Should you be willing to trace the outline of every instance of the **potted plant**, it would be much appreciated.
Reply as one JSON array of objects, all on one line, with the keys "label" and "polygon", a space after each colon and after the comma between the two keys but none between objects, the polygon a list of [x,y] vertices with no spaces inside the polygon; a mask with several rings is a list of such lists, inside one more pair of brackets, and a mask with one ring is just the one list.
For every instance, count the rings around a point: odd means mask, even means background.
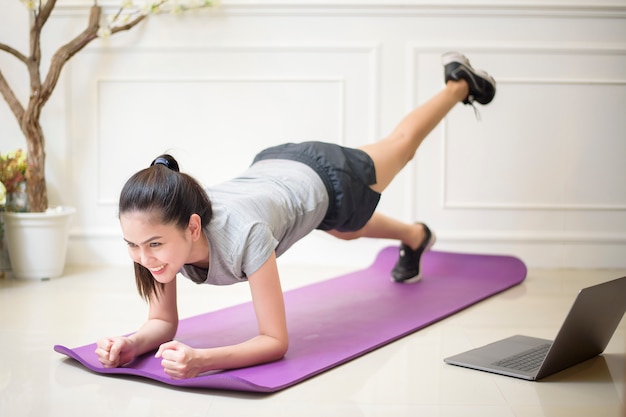
[{"label": "potted plant", "polygon": [[[7,103],[25,137],[26,149],[25,189],[27,197],[27,213],[4,212],[4,220],[14,275],[19,278],[50,278],[62,274],[63,267],[45,272],[41,270],[26,272],[19,268],[14,261],[23,258],[33,266],[42,264],[42,257],[52,246],[45,246],[38,240],[39,248],[25,241],[26,237],[16,237],[17,233],[38,222],[43,215],[47,218],[43,220],[47,225],[52,218],[62,219],[61,233],[65,236],[50,245],[58,245],[59,241],[67,241],[67,224],[75,209],[64,207],[49,209],[48,204],[48,197],[45,173],[45,136],[40,122],[43,109],[54,91],[65,64],[76,54],[96,39],[108,37],[120,32],[130,30],[144,20],[148,15],[167,12],[176,13],[213,6],[215,2],[208,0],[151,0],[143,6],[136,6],[132,0],[125,0],[119,9],[108,16],[96,0],[90,8],[85,29],[64,45],[60,46],[52,56],[48,68],[42,73],[41,35],[43,29],[57,4],[57,0],[20,0],[26,7],[30,15],[30,34],[29,51],[24,53],[0,41],[0,49],[25,64],[29,78],[30,92],[28,100],[20,101],[0,68],[0,93]],[[13,248],[12,242],[19,242],[22,248]],[[17,224],[22,219],[28,225],[21,226]],[[64,265],[65,251],[61,260]],[[28,254],[22,253],[23,248]]]},{"label": "potted plant", "polygon": [[26,167],[26,158],[24,153],[21,149],[14,152],[4,154],[0,153],[0,277],[5,278],[5,271],[11,270],[10,263],[3,219],[3,212],[7,210],[12,211],[22,211],[26,209],[25,179]]}]

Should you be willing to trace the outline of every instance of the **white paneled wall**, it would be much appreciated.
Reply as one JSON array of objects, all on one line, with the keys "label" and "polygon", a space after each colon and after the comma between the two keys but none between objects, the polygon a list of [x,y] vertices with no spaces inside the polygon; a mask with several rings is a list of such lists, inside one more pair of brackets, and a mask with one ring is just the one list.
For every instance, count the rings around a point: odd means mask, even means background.
[{"label": "white paneled wall", "polygon": [[[626,0],[602,1],[419,1],[223,1],[219,11],[179,16],[159,16],[128,33],[95,42],[71,60],[53,100],[45,112],[52,202],[77,206],[68,255],[71,263],[129,263],[116,217],[116,198],[126,178],[164,151],[173,152],[185,170],[207,184],[219,182],[245,169],[258,149],[286,141],[321,140],[356,146],[373,141],[388,133],[405,113],[426,100],[443,86],[440,53],[456,49],[468,54],[474,66],[488,70],[499,82],[495,103],[480,109],[481,122],[470,107],[458,105],[432,133],[411,163],[383,197],[379,210],[407,221],[425,221],[438,233],[438,249],[513,254],[535,267],[626,267]],[[362,266],[370,263],[376,251],[390,241],[341,242],[317,231],[294,247],[281,261]],[[46,51],[80,29],[86,19],[84,0],[62,1],[46,35]],[[12,144],[19,144],[19,132],[0,105],[0,121]],[[19,31],[0,29],[0,36],[16,37]],[[112,8],[116,1],[99,2]]]}]

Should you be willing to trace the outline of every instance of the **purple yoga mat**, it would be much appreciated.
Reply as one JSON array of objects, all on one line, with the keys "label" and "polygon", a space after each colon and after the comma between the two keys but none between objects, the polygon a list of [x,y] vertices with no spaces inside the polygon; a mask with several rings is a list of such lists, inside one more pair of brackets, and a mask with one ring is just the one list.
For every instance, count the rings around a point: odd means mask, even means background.
[{"label": "purple yoga mat", "polygon": [[[215,372],[184,380],[174,380],[166,375],[152,354],[147,354],[120,368],[106,369],[100,365],[94,352],[95,344],[70,349],[60,345],[53,347],[56,351],[75,359],[90,370],[105,374],[128,374],[145,377],[175,386],[243,391],[274,392],[283,389],[380,347],[453,314],[477,302],[522,282],[526,275],[526,267],[519,259],[507,256],[475,255],[431,251],[423,256],[423,279],[420,283],[404,285],[390,282],[390,271],[397,258],[398,249],[389,247],[382,250],[373,264],[368,268],[286,292],[285,298],[291,347],[284,359],[275,362],[246,368]],[[256,335],[256,321],[251,302],[180,320],[176,339],[193,347],[209,347],[237,343]]]}]

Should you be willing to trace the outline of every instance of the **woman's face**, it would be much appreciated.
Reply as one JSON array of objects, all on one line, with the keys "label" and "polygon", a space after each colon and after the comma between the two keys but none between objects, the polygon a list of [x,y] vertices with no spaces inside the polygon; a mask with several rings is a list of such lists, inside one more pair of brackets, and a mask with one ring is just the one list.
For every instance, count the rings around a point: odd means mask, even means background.
[{"label": "woman's face", "polygon": [[133,261],[147,268],[158,282],[167,283],[173,280],[180,269],[188,261],[193,245],[193,241],[189,229],[182,230],[174,225],[161,223],[155,220],[155,216],[144,212],[134,211],[119,215],[124,239],[127,243],[129,255]]}]

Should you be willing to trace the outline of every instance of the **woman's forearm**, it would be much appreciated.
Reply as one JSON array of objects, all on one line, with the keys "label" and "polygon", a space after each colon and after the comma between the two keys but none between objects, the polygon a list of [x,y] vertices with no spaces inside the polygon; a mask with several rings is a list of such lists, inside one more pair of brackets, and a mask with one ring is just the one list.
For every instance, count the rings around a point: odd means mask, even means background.
[{"label": "woman's forearm", "polygon": [[137,356],[158,348],[162,344],[173,339],[177,329],[177,323],[174,323],[159,319],[148,319],[137,332],[129,336],[130,341],[133,343]]},{"label": "woman's forearm", "polygon": [[239,344],[215,348],[205,349],[199,349],[198,353],[205,364],[205,370],[213,370],[239,368],[274,361],[280,359],[286,354],[288,346],[288,342],[279,340],[270,336],[264,335],[260,335]]},{"label": "woman's forearm", "polygon": [[214,348],[204,348],[194,349],[178,341],[172,341],[161,345],[155,357],[162,359],[161,363],[166,373],[176,379],[191,378],[208,371],[240,368],[278,360],[284,356],[287,350],[287,342],[265,335],[260,335],[240,344]]}]

